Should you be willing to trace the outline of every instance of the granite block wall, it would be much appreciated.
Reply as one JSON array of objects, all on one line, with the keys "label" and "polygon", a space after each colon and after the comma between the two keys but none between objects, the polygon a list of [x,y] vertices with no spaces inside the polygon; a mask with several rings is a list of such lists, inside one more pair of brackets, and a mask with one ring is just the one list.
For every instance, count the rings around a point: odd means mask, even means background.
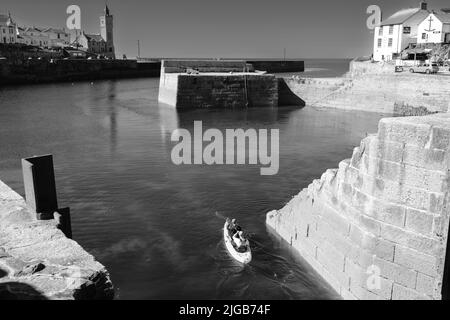
[{"label": "granite block wall", "polygon": [[450,114],[437,114],[423,117],[387,118],[380,121],[378,133],[365,138],[354,151],[352,158],[341,162],[338,169],[329,170],[291,200],[284,208],[267,214],[267,224],[272,228],[306,259],[311,266],[345,299],[383,299],[392,300],[427,299],[441,299],[443,295],[443,284],[449,224],[449,216]]}]

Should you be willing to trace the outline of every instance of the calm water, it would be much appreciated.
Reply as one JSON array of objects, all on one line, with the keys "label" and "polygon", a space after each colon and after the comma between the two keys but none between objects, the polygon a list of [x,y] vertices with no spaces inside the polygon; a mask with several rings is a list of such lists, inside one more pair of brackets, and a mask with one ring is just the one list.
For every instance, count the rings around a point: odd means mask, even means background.
[{"label": "calm water", "polygon": [[[157,103],[158,79],[143,79],[89,83],[62,84],[0,89],[0,178],[23,195],[20,159],[31,155],[53,153],[60,206],[71,206],[74,238],[108,267],[117,288],[118,298],[179,299],[211,298],[224,299],[326,299],[335,297],[330,289],[288,248],[265,228],[265,214],[272,209],[280,208],[326,169],[337,166],[340,160],[350,157],[353,148],[367,132],[375,132],[380,115],[353,112],[327,111],[308,108],[254,109],[238,111],[225,110],[178,112],[172,108]],[[280,172],[277,176],[263,177],[259,175],[259,166],[174,166],[169,155],[174,144],[169,140],[173,129],[180,127],[192,130],[194,120],[202,120],[204,128],[280,128]],[[243,268],[229,257],[223,246],[221,230],[225,216],[234,216],[252,235],[254,262]]]},{"label": "calm water", "polygon": [[320,78],[323,77],[339,77],[346,73],[349,69],[350,59],[305,59],[305,72],[298,73],[294,73],[282,74],[283,75],[297,75],[301,77],[311,78],[316,77]]}]

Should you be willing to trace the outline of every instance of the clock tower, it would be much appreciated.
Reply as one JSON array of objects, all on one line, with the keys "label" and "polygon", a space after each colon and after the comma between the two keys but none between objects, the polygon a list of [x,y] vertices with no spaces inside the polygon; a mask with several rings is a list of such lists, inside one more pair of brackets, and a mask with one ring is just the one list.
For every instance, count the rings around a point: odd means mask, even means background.
[{"label": "clock tower", "polygon": [[111,15],[110,11],[107,5],[106,5],[104,10],[104,14],[100,18],[100,24],[101,36],[106,43],[106,51],[105,56],[115,59],[114,37],[113,36],[113,15]]}]

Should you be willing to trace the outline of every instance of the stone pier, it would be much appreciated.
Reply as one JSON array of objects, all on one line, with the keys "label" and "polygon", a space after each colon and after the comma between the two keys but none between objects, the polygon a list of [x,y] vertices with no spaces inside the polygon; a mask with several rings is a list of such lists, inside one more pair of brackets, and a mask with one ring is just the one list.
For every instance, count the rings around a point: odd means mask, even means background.
[{"label": "stone pier", "polygon": [[36,213],[29,209],[22,197],[0,181],[0,299],[40,299],[44,300],[77,299],[113,299],[114,291],[108,271],[78,244],[74,241],[67,238],[58,228],[56,220],[40,221],[36,220]]},{"label": "stone pier", "polygon": [[380,121],[378,133],[365,138],[354,152],[352,158],[341,162],[338,169],[328,170],[324,175],[298,194],[283,209],[267,213],[267,224],[272,228],[306,259],[309,264],[345,299],[385,299],[389,300],[418,299],[440,299],[448,297],[448,273],[446,269],[447,242],[449,230],[450,114],[437,114],[421,117],[387,118]]},{"label": "stone pier", "polygon": [[[211,108],[274,107],[278,107],[278,81],[274,75],[252,72],[253,67],[244,61],[204,61],[168,60],[162,61],[159,94],[159,101],[180,108]],[[197,72],[188,72],[194,70]]]}]

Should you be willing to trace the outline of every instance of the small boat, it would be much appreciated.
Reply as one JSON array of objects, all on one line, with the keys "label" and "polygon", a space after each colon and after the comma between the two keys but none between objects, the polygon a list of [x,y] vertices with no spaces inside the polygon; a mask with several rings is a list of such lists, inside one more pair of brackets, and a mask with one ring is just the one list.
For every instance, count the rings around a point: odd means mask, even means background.
[{"label": "small boat", "polygon": [[232,238],[228,229],[229,222],[227,221],[226,220],[224,227],[224,237],[225,245],[228,251],[233,258],[239,262],[243,264],[247,264],[251,262],[252,258],[251,249],[249,245],[247,247],[245,251],[241,252],[238,251],[235,244],[234,240]]}]

